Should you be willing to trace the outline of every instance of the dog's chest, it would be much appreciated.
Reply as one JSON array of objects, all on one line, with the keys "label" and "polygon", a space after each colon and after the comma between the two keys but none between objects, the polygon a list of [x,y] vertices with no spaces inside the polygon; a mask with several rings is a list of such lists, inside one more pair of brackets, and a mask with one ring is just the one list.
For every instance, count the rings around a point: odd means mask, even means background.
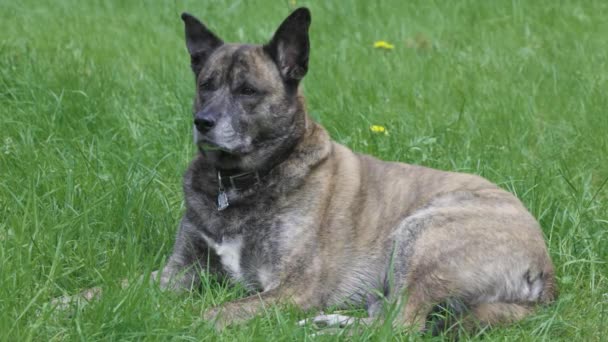
[{"label": "dog's chest", "polygon": [[219,258],[223,269],[227,272],[232,279],[236,281],[241,282],[247,287],[253,289],[268,290],[274,287],[278,284],[273,268],[270,263],[265,262],[264,251],[257,246],[252,246],[243,235],[238,235],[230,237],[224,237],[217,241],[203,235],[209,247],[213,249]]},{"label": "dog's chest", "polygon": [[204,235],[203,236],[207,243],[215,252],[219,257],[224,270],[226,270],[232,278],[238,280],[242,279],[241,261],[243,245],[243,237],[240,235],[228,238],[223,238],[219,241],[214,240]]}]

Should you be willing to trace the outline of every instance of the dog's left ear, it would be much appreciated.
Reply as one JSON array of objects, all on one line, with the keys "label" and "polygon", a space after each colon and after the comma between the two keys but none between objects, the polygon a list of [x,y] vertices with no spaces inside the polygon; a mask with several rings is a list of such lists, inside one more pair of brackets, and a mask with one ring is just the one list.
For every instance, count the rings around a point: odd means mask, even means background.
[{"label": "dog's left ear", "polygon": [[282,76],[287,82],[294,82],[296,83],[304,77],[308,69],[309,51],[310,47],[308,31],[311,21],[310,11],[306,8],[299,8],[286,18],[280,26],[269,43],[264,46],[265,51],[271,56],[277,65]]},{"label": "dog's left ear", "polygon": [[191,67],[196,76],[198,75],[204,63],[214,50],[223,44],[224,42],[195,17],[188,13],[184,12],[181,17],[184,22],[185,28],[186,45],[191,58]]}]

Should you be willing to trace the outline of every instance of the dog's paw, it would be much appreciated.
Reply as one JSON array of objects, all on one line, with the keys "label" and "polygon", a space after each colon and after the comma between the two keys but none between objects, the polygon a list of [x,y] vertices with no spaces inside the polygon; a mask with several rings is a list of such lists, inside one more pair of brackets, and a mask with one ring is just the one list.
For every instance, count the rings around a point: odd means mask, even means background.
[{"label": "dog's paw", "polygon": [[338,314],[325,314],[321,313],[321,314],[311,318],[299,321],[297,325],[303,326],[311,324],[317,328],[323,328],[336,327],[343,328],[347,326],[352,325],[356,322],[357,318]]},{"label": "dog's paw", "polygon": [[102,289],[99,287],[95,287],[83,291],[78,294],[74,295],[66,295],[52,299],[50,303],[53,308],[60,310],[66,310],[70,308],[71,304],[77,301],[84,301],[87,303],[97,299],[101,297]]},{"label": "dog's paw", "polygon": [[249,312],[247,307],[241,306],[234,303],[224,303],[226,304],[214,307],[204,312],[203,316],[203,320],[212,324],[216,330],[221,331],[230,326],[241,324],[252,318],[253,315]]},{"label": "dog's paw", "polygon": [[230,310],[222,306],[219,306],[211,308],[203,313],[203,320],[212,324],[215,329],[219,331],[223,330],[234,322],[230,319],[231,313],[225,312]]},{"label": "dog's paw", "polygon": [[221,307],[213,307],[213,308],[206,310],[203,314],[203,320],[212,322],[216,320],[218,318]]}]

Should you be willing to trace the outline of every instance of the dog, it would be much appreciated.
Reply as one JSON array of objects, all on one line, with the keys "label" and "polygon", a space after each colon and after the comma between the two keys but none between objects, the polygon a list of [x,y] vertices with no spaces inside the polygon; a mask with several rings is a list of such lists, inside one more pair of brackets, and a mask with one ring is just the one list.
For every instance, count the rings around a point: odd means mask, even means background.
[{"label": "dog", "polygon": [[[475,175],[447,172],[407,164],[381,161],[370,156],[357,154],[330,139],[326,131],[308,116],[299,84],[308,71],[310,11],[300,7],[286,18],[266,45],[226,44],[194,16],[183,13],[186,42],[196,83],[193,109],[194,135],[199,151],[183,178],[186,208],[169,262],[158,275],[161,286],[176,289],[188,289],[199,284],[199,270],[205,270],[243,284],[252,294],[248,297],[213,308],[204,315],[220,327],[252,318],[266,305],[289,302],[305,310],[348,305],[366,306],[371,315],[377,314],[379,303],[386,299],[401,303],[396,323],[424,331],[428,314],[440,303],[463,307],[462,311],[484,326],[515,322],[531,312],[536,304],[550,303],[557,296],[554,269],[538,223],[515,196],[484,179]],[[324,315],[319,320],[343,322],[349,318]]]},{"label": "dog", "polygon": [[[200,285],[200,272],[205,271],[244,285],[251,295],[208,310],[203,317],[221,328],[250,319],[269,305],[288,303],[305,310],[347,306],[367,307],[371,319],[380,319],[383,303],[396,303],[395,325],[423,331],[428,327],[428,317],[442,302],[482,327],[513,323],[531,313],[537,305],[551,303],[557,296],[554,270],[539,224],[516,197],[479,176],[442,171],[401,163],[381,161],[370,156],[358,154],[331,140],[326,130],[308,116],[299,84],[308,71],[310,11],[300,7],[286,18],[266,45],[226,44],[194,16],[184,12],[185,38],[195,82],[193,113],[194,140],[199,150],[184,176],[186,210],[179,227],[173,251],[165,267],[153,275],[162,287],[175,290],[190,290]],[[318,315],[313,322],[343,325],[353,322],[352,318],[339,315]]]}]

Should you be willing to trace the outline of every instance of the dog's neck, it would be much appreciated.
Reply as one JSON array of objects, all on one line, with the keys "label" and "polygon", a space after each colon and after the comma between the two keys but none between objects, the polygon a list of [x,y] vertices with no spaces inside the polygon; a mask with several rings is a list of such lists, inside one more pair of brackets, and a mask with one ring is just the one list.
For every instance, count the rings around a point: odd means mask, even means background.
[{"label": "dog's neck", "polygon": [[294,150],[296,144],[294,144],[278,151],[269,160],[270,162],[263,166],[252,170],[232,169],[226,169],[216,168],[217,180],[219,191],[229,192],[232,191],[243,192],[255,187],[263,181],[275,168],[286,160]]},{"label": "dog's neck", "polygon": [[[194,167],[198,169],[204,169],[207,176],[197,180],[200,190],[212,198],[217,199],[218,209],[222,207],[227,208],[225,204],[219,203],[226,200],[229,206],[246,200],[267,191],[271,191],[279,184],[285,184],[284,180],[289,179],[294,188],[298,183],[302,181],[314,166],[324,161],[331,151],[331,143],[326,130],[313,121],[306,113],[304,119],[304,133],[292,145],[277,151],[273,157],[268,160],[272,162],[252,170],[232,169],[220,169],[207,163],[202,154],[194,162]],[[229,178],[245,174],[236,181],[240,184],[233,184],[234,180]]]},{"label": "dog's neck", "polygon": [[217,174],[217,180],[218,184],[227,191],[231,190],[244,191],[255,186],[263,181],[263,179],[292,155],[301,141],[307,136],[310,118],[304,113],[304,122],[299,126],[303,127],[302,134],[293,139],[285,139],[282,143],[271,155],[266,158],[266,162],[255,167],[247,169],[237,168],[228,168],[214,167]]}]

